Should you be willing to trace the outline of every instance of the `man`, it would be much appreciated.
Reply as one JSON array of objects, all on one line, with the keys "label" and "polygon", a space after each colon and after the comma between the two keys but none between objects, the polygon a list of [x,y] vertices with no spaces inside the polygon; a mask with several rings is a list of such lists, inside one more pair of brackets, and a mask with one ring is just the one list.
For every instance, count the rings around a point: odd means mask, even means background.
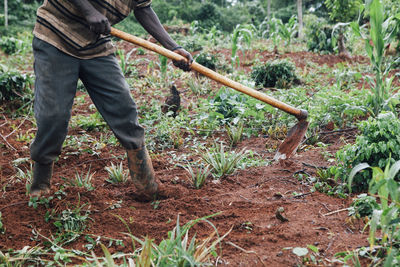
[{"label": "man", "polygon": [[125,80],[114,53],[115,49],[111,42],[109,34],[111,26],[124,19],[132,10],[136,18],[143,27],[149,33],[165,47],[183,56],[186,60],[174,62],[176,66],[188,71],[193,60],[191,55],[174,41],[163,28],[157,16],[150,6],[152,0],[45,0],[43,4],[37,11],[37,22],[34,29],[33,49],[35,61],[34,68],[36,77],[35,86],[35,102],[34,111],[38,129],[34,140],[31,146],[31,157],[34,161],[33,180],[30,192],[31,196],[39,196],[50,191],[50,181],[52,174],[54,160],[61,152],[62,145],[65,139],[78,80],[81,79],[95,105],[122,145],[127,150],[128,164],[132,180],[140,195],[150,197],[158,192],[158,184],[155,178],[153,167],[144,143],[144,130],[138,123],[136,105],[130,95],[129,87]]}]

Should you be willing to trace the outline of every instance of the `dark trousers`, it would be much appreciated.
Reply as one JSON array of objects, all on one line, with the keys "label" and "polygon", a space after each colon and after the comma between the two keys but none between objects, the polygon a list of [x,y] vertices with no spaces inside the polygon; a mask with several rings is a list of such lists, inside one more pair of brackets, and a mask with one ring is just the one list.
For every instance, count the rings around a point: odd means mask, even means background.
[{"label": "dark trousers", "polygon": [[83,82],[94,104],[125,149],[136,149],[144,146],[144,130],[138,123],[136,105],[131,97],[129,87],[123,75],[115,55],[111,55],[92,59],[80,59],[67,55],[51,45],[35,37],[33,41],[35,79],[35,89],[34,112],[38,129],[34,140],[31,146],[31,158],[36,162],[49,165],[61,152],[62,145],[66,137],[74,98],[76,93],[78,78]]}]

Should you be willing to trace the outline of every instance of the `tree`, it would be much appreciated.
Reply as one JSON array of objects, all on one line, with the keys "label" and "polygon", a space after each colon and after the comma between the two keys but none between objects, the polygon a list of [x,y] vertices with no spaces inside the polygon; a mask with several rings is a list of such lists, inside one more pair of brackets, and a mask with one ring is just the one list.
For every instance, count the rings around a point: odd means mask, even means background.
[{"label": "tree", "polygon": [[302,0],[297,0],[297,5],[298,21],[298,36],[301,40],[303,36],[303,19],[302,14],[303,16],[302,7]]},{"label": "tree", "polygon": [[9,27],[8,26],[8,1],[6,0],[4,0],[4,12],[5,24],[5,28]]}]

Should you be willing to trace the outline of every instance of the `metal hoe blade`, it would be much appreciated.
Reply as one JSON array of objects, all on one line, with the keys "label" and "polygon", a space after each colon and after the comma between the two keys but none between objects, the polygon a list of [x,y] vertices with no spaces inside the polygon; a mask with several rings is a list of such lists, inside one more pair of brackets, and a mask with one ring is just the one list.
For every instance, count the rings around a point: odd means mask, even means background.
[{"label": "metal hoe blade", "polygon": [[306,133],[309,123],[305,120],[300,120],[297,124],[290,129],[287,136],[283,142],[282,142],[277,151],[274,157],[274,160],[282,160],[290,158],[296,151],[298,147],[301,143]]}]

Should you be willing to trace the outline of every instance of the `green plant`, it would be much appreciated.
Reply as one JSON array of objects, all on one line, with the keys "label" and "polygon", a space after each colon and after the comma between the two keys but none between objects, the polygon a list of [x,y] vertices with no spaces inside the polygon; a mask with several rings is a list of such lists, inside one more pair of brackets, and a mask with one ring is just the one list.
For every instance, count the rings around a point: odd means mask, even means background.
[{"label": "green plant", "polygon": [[195,171],[189,163],[185,168],[189,175],[189,178],[193,185],[196,189],[200,189],[205,183],[207,179],[211,173],[209,169],[209,165],[205,166],[201,166]]},{"label": "green plant", "polygon": [[13,54],[19,51],[20,50],[23,43],[22,41],[17,39],[13,37],[5,36],[4,36],[0,38],[0,49],[1,49],[7,54]]},{"label": "green plant", "polygon": [[380,0],[372,0],[362,9],[366,9],[370,17],[369,22],[370,28],[368,34],[364,34],[357,21],[350,24],[354,33],[364,41],[365,46],[365,50],[373,67],[375,74],[375,78],[369,78],[368,80],[371,86],[372,90],[371,94],[369,95],[368,102],[371,107],[370,110],[373,116],[377,116],[385,106],[388,101],[390,101],[390,96],[393,89],[392,88],[393,77],[389,78],[389,72],[391,69],[393,63],[384,64],[384,58],[385,48],[395,36],[396,31],[393,28],[394,17],[390,16],[385,20],[384,8]]},{"label": "green plant", "polygon": [[0,105],[10,101],[7,106],[18,108],[31,101],[33,96],[33,93],[31,89],[31,85],[33,84],[31,76],[27,74],[23,74],[18,71],[11,69],[4,65],[0,64]]},{"label": "green plant", "polygon": [[[211,256],[216,256],[216,247],[230,232],[230,230],[222,236],[218,236],[217,230],[213,224],[206,219],[216,215],[213,215],[190,221],[181,227],[178,216],[176,225],[174,229],[168,233],[168,238],[161,241],[159,245],[154,244],[154,242],[147,238],[143,241],[134,236],[130,235],[132,239],[139,243],[144,249],[142,253],[137,259],[142,263],[148,263],[152,262],[155,266],[204,266],[209,264]],[[189,230],[196,224],[202,221],[208,223],[215,231],[201,242],[196,241],[196,234],[189,240]],[[215,238],[215,233],[218,237]]]},{"label": "green plant", "polygon": [[392,166],[390,163],[390,157],[383,171],[380,167],[371,167],[368,163],[363,163],[356,165],[350,174],[348,181],[349,190],[351,190],[351,184],[355,175],[360,172],[368,168],[372,169],[373,173],[371,181],[369,185],[369,193],[373,195],[377,194],[380,200],[379,207],[373,210],[371,220],[368,222],[369,226],[369,236],[368,240],[371,248],[374,248],[375,243],[378,242],[382,246],[377,253],[377,256],[384,258],[384,266],[393,266],[399,263],[398,249],[400,245],[400,184],[394,179],[400,170],[400,161],[396,161]]},{"label": "green plant", "polygon": [[241,120],[237,125],[227,125],[226,128],[227,134],[230,141],[230,145],[234,147],[235,146],[242,140],[243,134],[244,124]]},{"label": "green plant", "polygon": [[279,32],[279,25],[281,25],[283,24],[282,20],[278,18],[272,17],[267,23],[266,21],[267,29],[267,30],[262,33],[262,37],[264,37],[264,35],[268,35],[268,37],[272,39],[273,44],[274,48],[274,53],[278,54],[278,47],[281,40],[281,36]]},{"label": "green plant", "polygon": [[97,111],[89,115],[81,115],[73,116],[72,119],[71,123],[73,127],[79,127],[87,131],[98,131],[103,130],[106,126],[107,125],[100,113]]},{"label": "green plant", "polygon": [[295,73],[296,68],[293,63],[285,59],[286,60],[276,60],[271,62],[267,62],[265,64],[254,66],[251,74],[251,78],[255,81],[256,85],[261,85],[265,87],[290,88],[293,82],[298,81],[297,75]]},{"label": "green plant", "polygon": [[215,144],[214,148],[202,154],[201,156],[204,161],[212,167],[211,171],[214,177],[218,179],[231,174],[237,169],[240,162],[242,158],[243,158],[247,155],[247,151],[244,149],[239,152],[232,151],[228,152],[225,152],[225,148],[222,141],[219,146]]},{"label": "green plant", "polygon": [[82,210],[86,205],[85,203],[81,206],[78,205],[75,209],[65,209],[54,218],[54,222],[53,224],[57,227],[58,231],[58,238],[63,244],[67,244],[77,239],[84,230],[87,229],[87,220],[92,218],[89,217],[90,213],[91,213],[89,209],[82,211]]},{"label": "green plant", "polygon": [[304,15],[305,29],[305,35],[307,42],[307,47],[309,51],[318,52],[326,52],[330,53],[334,52],[334,48],[336,45],[336,37],[332,35],[333,27],[327,23],[327,22],[324,18],[318,17],[314,15]]},{"label": "green plant", "polygon": [[216,70],[216,68],[218,60],[217,56],[214,55],[209,53],[203,52],[202,52],[197,55],[196,54],[195,61],[198,63],[210,69],[215,70]]},{"label": "green plant", "polygon": [[297,26],[298,28],[297,21],[297,16],[293,15],[286,24],[282,23],[282,21],[280,20],[278,20],[278,30],[279,34],[285,42],[286,44],[286,46],[289,46],[291,44],[292,40],[295,36],[297,32]]},{"label": "green plant", "polygon": [[354,199],[349,210],[349,216],[355,216],[359,218],[365,217],[366,216],[371,217],[373,210],[378,209],[379,207],[378,202],[377,204],[376,199],[374,196],[370,196],[364,193],[365,194],[362,194],[358,195],[356,199]]},{"label": "green plant", "polygon": [[119,63],[124,76],[129,76],[134,71],[129,62],[129,60],[132,54],[136,49],[133,49],[127,53],[125,55],[123,50],[119,49],[117,49],[116,54],[118,55],[119,59]]},{"label": "green plant", "polygon": [[220,90],[214,99],[210,100],[209,104],[215,109],[216,113],[212,113],[211,116],[213,116],[217,119],[222,123],[227,123],[232,122],[235,124],[238,122],[241,116],[244,112],[247,100],[247,97],[242,94],[235,93],[232,89],[227,89],[225,90]]},{"label": "green plant", "polygon": [[16,177],[23,182],[25,182],[26,194],[29,194],[32,181],[33,181],[33,167],[31,163],[30,166],[30,167],[24,170],[20,169],[22,168],[16,167],[17,174]]},{"label": "green plant", "polygon": [[80,175],[77,171],[73,180],[67,180],[66,178],[62,178],[67,181],[69,185],[79,187],[83,187],[89,191],[94,190],[94,186],[92,184],[92,180],[95,173],[90,173],[90,167],[86,174],[85,175],[83,170],[81,174],[80,172]]},{"label": "green plant", "polygon": [[124,171],[122,163],[122,160],[119,165],[115,165],[112,163],[111,162],[111,166],[104,167],[107,172],[109,176],[109,179],[106,179],[106,181],[113,184],[120,183],[125,183],[128,179],[128,175],[126,171]]},{"label": "green plant", "polygon": [[[355,143],[344,146],[343,148],[336,153],[337,166],[333,167],[336,179],[340,177],[347,183],[349,175],[354,166],[364,162],[372,166],[383,168],[387,165],[388,161],[393,162],[400,159],[400,138],[397,133],[400,131],[400,121],[394,114],[389,112],[390,113],[382,113],[376,118],[371,117],[367,120],[359,123],[358,127],[361,133],[356,139]],[[367,170],[356,174],[352,180],[352,191],[357,192],[367,191],[368,187],[368,184],[372,177],[371,170]]]},{"label": "green plant", "polygon": [[162,78],[166,79],[167,68],[168,58],[164,56],[160,55],[157,57],[159,57],[159,61],[160,61],[159,65]]},{"label": "green plant", "polygon": [[2,221],[2,214],[0,211],[0,234],[4,234],[6,229],[5,229],[4,225]]},{"label": "green plant", "polygon": [[242,52],[244,56],[245,54],[245,48],[242,43],[243,41],[249,48],[254,37],[254,33],[258,32],[254,25],[251,24],[243,25],[238,24],[235,28],[232,34],[232,40],[231,55],[232,67],[237,66],[240,64],[238,55],[237,57],[237,51],[240,49]]},{"label": "green plant", "polygon": [[317,266],[324,262],[318,257],[322,257],[321,256],[319,252],[319,248],[313,245],[307,245],[307,247],[298,247],[292,248],[292,253],[301,258],[301,264],[307,266],[311,265],[312,266]]}]

